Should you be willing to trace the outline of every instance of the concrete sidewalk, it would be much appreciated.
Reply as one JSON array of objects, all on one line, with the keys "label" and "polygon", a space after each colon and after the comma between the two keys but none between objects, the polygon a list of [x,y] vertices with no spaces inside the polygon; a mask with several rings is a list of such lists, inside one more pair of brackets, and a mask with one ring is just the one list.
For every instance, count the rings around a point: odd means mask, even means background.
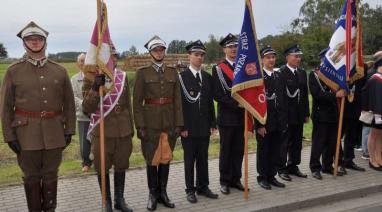
[{"label": "concrete sidewalk", "polygon": [[[302,171],[309,174],[308,178],[304,179],[293,177],[292,182],[285,182],[287,187],[283,189],[274,187],[269,191],[261,189],[256,182],[256,178],[257,174],[256,169],[255,154],[249,155],[249,183],[250,191],[248,200],[243,200],[243,193],[231,188],[231,195],[224,195],[219,192],[219,182],[218,159],[213,159],[209,161],[210,179],[210,189],[219,194],[219,200],[211,200],[199,196],[197,204],[191,204],[187,202],[185,193],[184,172],[184,168],[183,163],[173,164],[170,169],[170,176],[168,188],[168,193],[170,198],[176,205],[176,209],[166,209],[159,203],[157,211],[266,211],[291,211],[307,207],[311,207],[335,201],[359,197],[382,191],[382,173],[369,169],[367,161],[361,159],[358,153],[356,162],[368,170],[365,172],[359,172],[348,170],[348,175],[335,179],[329,175],[323,174],[323,180],[321,181],[312,178],[309,169],[310,146],[303,148],[302,157],[302,163],[300,167]],[[57,211],[100,211],[101,199],[97,181],[95,175],[84,176],[84,177],[60,179],[58,193],[58,204]],[[146,173],[145,169],[135,169],[128,172],[126,176],[126,181],[125,198],[135,211],[146,211],[146,205],[148,197],[148,192],[146,180]],[[13,186],[0,188],[0,211],[27,211],[26,203],[23,186]]]}]

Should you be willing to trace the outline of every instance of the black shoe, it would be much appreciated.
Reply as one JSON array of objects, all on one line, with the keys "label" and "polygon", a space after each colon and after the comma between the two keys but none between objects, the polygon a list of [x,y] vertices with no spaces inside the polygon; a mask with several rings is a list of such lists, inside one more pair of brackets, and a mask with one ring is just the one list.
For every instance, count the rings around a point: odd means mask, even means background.
[{"label": "black shoe", "polygon": [[197,201],[197,199],[195,195],[195,192],[191,191],[189,192],[187,192],[187,201],[191,203],[196,203]]},{"label": "black shoe", "polygon": [[125,201],[124,197],[125,179],[125,172],[115,172],[114,175],[114,208],[123,212],[133,212],[133,209],[130,207],[128,205]]},{"label": "black shoe", "polygon": [[285,188],[285,184],[280,182],[275,178],[272,179],[268,181],[269,183],[270,184],[276,187],[283,188]]},{"label": "black shoe", "polygon": [[208,187],[207,188],[201,191],[197,191],[197,194],[200,195],[207,197],[207,198],[216,199],[218,198],[218,194],[213,193]]},{"label": "black shoe", "polygon": [[258,184],[263,188],[266,190],[271,190],[271,187],[269,183],[265,180],[261,180],[257,182],[259,183]]},{"label": "black shoe", "polygon": [[345,168],[346,167],[341,166],[338,168],[338,172],[341,172],[342,174],[343,175],[348,174],[348,173]]},{"label": "black shoe", "polygon": [[241,191],[244,191],[245,189],[241,182],[239,180],[238,182],[231,184],[231,186],[229,187],[235,188]]},{"label": "black shoe", "polygon": [[375,170],[378,171],[382,171],[382,167],[378,166],[379,167],[375,167],[371,162],[369,162],[369,166],[370,168]]},{"label": "black shoe", "polygon": [[313,179],[314,178],[320,180],[322,180],[322,176],[320,172],[321,171],[316,171],[312,172]]},{"label": "black shoe", "polygon": [[292,181],[291,177],[287,174],[285,173],[280,173],[278,174],[280,178],[286,181]]},{"label": "black shoe", "polygon": [[345,168],[351,169],[357,171],[362,171],[362,172],[366,171],[366,169],[358,166],[359,165],[357,165],[352,161],[349,162],[345,164]]},{"label": "black shoe", "polygon": [[228,195],[230,192],[230,190],[228,186],[226,185],[221,185],[220,189],[221,193],[226,194],[224,195]]},{"label": "black shoe", "polygon": [[[330,169],[325,169],[321,171],[326,174],[334,175],[334,168]],[[341,169],[339,168],[337,172],[337,176],[342,176],[344,175],[344,171],[343,170],[345,169]]]},{"label": "black shoe", "polygon": [[291,174],[301,178],[307,178],[307,174],[302,173],[299,169],[297,169],[289,173]]}]

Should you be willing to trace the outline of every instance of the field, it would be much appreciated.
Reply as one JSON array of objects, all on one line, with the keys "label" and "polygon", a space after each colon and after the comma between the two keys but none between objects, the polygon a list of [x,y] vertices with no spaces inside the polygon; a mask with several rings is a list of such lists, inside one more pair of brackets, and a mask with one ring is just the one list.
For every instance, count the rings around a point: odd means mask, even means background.
[{"label": "field", "polygon": [[[7,144],[3,142],[2,136],[0,136],[0,186],[17,183],[20,183],[22,174],[17,165],[15,154],[8,148]],[[70,176],[81,175],[81,162],[79,148],[78,136],[75,135],[71,144],[64,152],[64,159],[61,165],[59,176]],[[133,152],[130,161],[131,167],[135,167],[144,166],[144,161],[140,147],[140,142],[135,136],[133,139]],[[213,158],[218,156],[219,150],[218,136],[216,135],[211,137],[211,142],[209,150],[209,157]],[[178,140],[174,153],[174,160],[176,161],[183,160],[183,151],[180,143]],[[74,75],[77,71],[76,63],[61,63],[68,71],[70,76]],[[304,137],[309,140],[311,137],[311,133],[312,127],[310,122],[304,127]],[[256,140],[250,137],[249,144],[249,151],[256,151]],[[2,81],[5,71],[9,64],[0,64],[0,81]],[[128,75],[130,86],[134,83],[134,72],[128,72]],[[90,173],[94,173],[93,169]],[[0,132],[1,134],[1,127]]]}]

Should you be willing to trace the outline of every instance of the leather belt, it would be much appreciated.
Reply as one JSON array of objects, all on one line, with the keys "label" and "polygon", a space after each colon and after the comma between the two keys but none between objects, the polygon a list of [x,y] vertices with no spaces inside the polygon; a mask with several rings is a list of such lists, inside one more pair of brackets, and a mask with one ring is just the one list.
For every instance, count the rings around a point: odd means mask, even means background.
[{"label": "leather belt", "polygon": [[172,99],[170,98],[155,98],[157,99],[152,98],[149,98],[145,99],[145,104],[150,104],[159,105],[170,104],[172,103]]},{"label": "leather belt", "polygon": [[22,116],[30,117],[35,118],[52,118],[61,114],[61,111],[53,112],[55,111],[43,111],[39,112],[27,111],[17,108],[15,110],[15,114]]}]

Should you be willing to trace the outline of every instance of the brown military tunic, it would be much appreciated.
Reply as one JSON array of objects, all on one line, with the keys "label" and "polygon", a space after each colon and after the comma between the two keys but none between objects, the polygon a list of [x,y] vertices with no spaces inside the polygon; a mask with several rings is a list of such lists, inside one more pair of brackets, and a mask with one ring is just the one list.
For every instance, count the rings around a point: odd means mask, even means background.
[{"label": "brown military tunic", "polygon": [[[44,60],[43,64],[29,59],[23,58],[8,68],[3,81],[1,91],[1,118],[3,131],[4,141],[9,142],[17,140],[21,147],[21,151],[18,155],[18,162],[24,174],[24,180],[32,179],[55,180],[62,157],[62,151],[65,144],[64,134],[75,134],[75,109],[74,98],[70,81],[66,70],[59,65],[49,60]],[[28,113],[40,114],[45,111],[57,113],[54,117],[34,117],[18,113],[21,110]]]},{"label": "brown military tunic", "polygon": [[[177,139],[174,131],[175,127],[183,127],[182,101],[180,91],[180,87],[178,75],[176,69],[163,64],[163,67],[156,71],[152,65],[146,66],[137,70],[136,77],[133,100],[134,110],[134,116],[136,128],[143,128],[145,131],[145,138],[141,141],[142,151],[147,164],[152,165],[153,158],[156,157],[157,150],[164,151],[168,151],[167,146],[160,145],[160,138],[166,137],[171,152],[173,150]],[[147,100],[158,101],[161,97],[171,101],[170,103],[162,104],[148,104]],[[163,136],[163,132],[168,135]]]},{"label": "brown military tunic", "polygon": [[[61,148],[65,146],[64,134],[75,134],[75,109],[74,98],[70,80],[66,70],[61,66],[56,63],[49,60],[42,66],[33,64],[25,59],[22,59],[9,67],[6,73],[2,84],[1,95],[1,116],[4,140],[6,142],[18,140],[23,151],[34,150],[45,150]],[[56,112],[60,114],[52,118],[29,117],[15,114],[16,109],[33,112]]]},{"label": "brown military tunic", "polygon": [[[129,168],[129,160],[132,150],[132,146],[133,126],[134,126],[132,117],[131,96],[129,88],[127,76],[126,76],[123,90],[117,104],[109,114],[104,119],[104,123],[106,158],[106,170],[110,169],[113,164],[115,171],[123,171]],[[92,91],[92,83],[89,79],[84,79],[83,89],[84,97],[82,105],[84,113],[88,114],[95,113],[99,106],[100,96],[99,98],[98,92]],[[99,136],[99,125],[92,130],[91,135],[91,140],[93,147],[94,161],[97,172],[100,172]]]}]

